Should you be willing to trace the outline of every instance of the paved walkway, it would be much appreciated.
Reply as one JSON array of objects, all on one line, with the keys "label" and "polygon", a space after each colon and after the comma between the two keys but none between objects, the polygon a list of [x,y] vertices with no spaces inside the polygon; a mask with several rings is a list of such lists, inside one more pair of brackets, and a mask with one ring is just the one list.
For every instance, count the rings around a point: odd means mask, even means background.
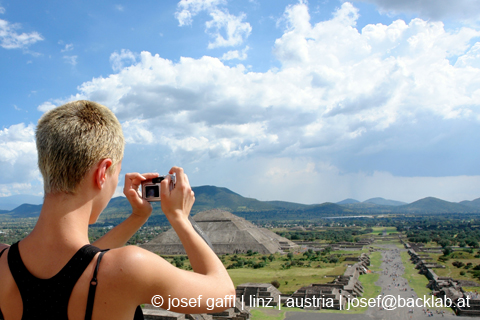
[{"label": "paved walkway", "polygon": [[[449,320],[465,318],[455,316],[452,311],[445,312],[444,315],[436,313],[435,307],[429,311],[433,311],[433,316],[429,317],[423,310],[425,308],[419,307],[412,308],[406,307],[399,307],[394,310],[383,310],[377,306],[375,307],[369,307],[364,314],[346,314],[334,313],[286,312],[286,320],[312,320],[317,319],[340,320],[369,320],[373,319],[378,320],[382,319],[391,320],[429,319],[433,318]],[[401,250],[394,245],[381,245],[385,250],[382,251],[382,255],[383,261],[380,267],[382,271],[378,280],[375,284],[382,288],[382,295],[390,295],[396,297],[398,296],[404,299],[412,298],[417,298],[415,293],[408,284],[407,280],[403,278],[404,268],[400,255]]]}]

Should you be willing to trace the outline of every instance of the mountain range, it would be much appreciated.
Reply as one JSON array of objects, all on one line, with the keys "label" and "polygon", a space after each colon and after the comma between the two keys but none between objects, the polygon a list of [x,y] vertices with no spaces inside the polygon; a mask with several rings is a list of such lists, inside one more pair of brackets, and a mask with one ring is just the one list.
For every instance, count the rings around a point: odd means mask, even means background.
[{"label": "mountain range", "polygon": [[[480,213],[480,198],[470,201],[463,201],[459,203],[450,202],[432,197],[423,198],[409,204],[398,201],[379,198],[374,198],[361,202],[354,199],[346,199],[337,203],[328,202],[320,204],[308,205],[297,203],[281,201],[262,201],[252,198],[246,198],[226,188],[211,186],[192,187],[196,200],[192,209],[193,213],[216,208],[226,210],[252,220],[269,219],[289,220],[294,219],[308,219],[324,217],[365,214],[412,213]],[[100,217],[100,221],[110,221],[121,220],[130,214],[131,209],[126,197],[117,197],[112,199]],[[0,210],[0,217],[18,218],[25,217],[34,217],[39,215],[42,205],[25,203],[13,209],[7,210]],[[159,203],[152,203],[153,213],[150,219],[165,220]]]}]

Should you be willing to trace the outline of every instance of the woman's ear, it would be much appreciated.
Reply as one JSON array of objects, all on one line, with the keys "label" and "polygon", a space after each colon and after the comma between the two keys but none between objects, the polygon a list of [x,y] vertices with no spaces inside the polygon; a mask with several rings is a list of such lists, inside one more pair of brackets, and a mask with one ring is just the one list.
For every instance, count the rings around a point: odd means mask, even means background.
[{"label": "woman's ear", "polygon": [[113,163],[112,159],[107,158],[100,161],[97,168],[95,175],[95,182],[96,186],[100,189],[102,189],[105,184],[107,177],[107,172],[110,167]]}]

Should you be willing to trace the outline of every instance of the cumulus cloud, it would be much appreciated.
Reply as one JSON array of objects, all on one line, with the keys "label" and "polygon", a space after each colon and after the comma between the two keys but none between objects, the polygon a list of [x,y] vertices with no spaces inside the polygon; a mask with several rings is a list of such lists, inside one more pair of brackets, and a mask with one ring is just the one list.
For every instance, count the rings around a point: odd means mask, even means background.
[{"label": "cumulus cloud", "polygon": [[[476,45],[470,48],[468,43],[480,33],[472,29],[465,28],[452,32],[445,31],[441,23],[414,19],[408,23],[398,19],[389,25],[367,25],[360,32],[354,27],[359,11],[349,3],[345,3],[335,13],[332,19],[312,25],[309,21],[308,8],[305,4],[287,7],[285,15],[288,19],[288,29],[275,43],[274,53],[283,66],[280,70],[261,73],[247,72],[243,66],[228,67],[218,59],[205,56],[201,59],[183,58],[177,63],[146,52],[141,53],[137,62],[125,69],[121,61],[137,61],[131,52],[114,53],[111,58],[113,66],[120,73],[104,78],[97,78],[80,86],[79,96],[99,101],[111,106],[123,121],[138,119],[148,120],[142,125],[159,141],[177,152],[194,153],[195,157],[236,156],[266,152],[303,153],[316,152],[333,153],[364,137],[363,153],[379,152],[384,148],[379,141],[395,128],[420,119],[420,115],[449,119],[466,119],[477,122],[480,84],[479,69],[474,67]],[[449,64],[449,59],[454,53],[462,67]]]},{"label": "cumulus cloud", "polygon": [[[296,168],[285,179],[301,175],[304,186],[313,188],[309,198],[313,200],[323,178],[339,179],[338,189],[365,181],[379,181],[376,177],[391,175],[391,189],[396,180],[405,184],[427,181],[424,186],[434,186],[437,180],[416,180],[408,178],[402,180],[397,176],[457,176],[456,185],[469,180],[464,175],[479,177],[480,170],[474,160],[480,157],[478,132],[480,93],[479,43],[472,44],[480,32],[469,27],[447,32],[441,22],[414,19],[410,21],[397,20],[388,25],[380,24],[365,26],[361,31],[355,27],[360,12],[351,3],[344,3],[329,20],[311,23],[307,4],[301,3],[285,9],[286,31],[275,41],[274,52],[282,67],[264,72],[249,72],[243,65],[227,66],[219,59],[206,56],[198,59],[183,57],[176,63],[145,51],[137,55],[127,51],[112,54],[112,67],[118,72],[107,77],[99,77],[80,85],[78,94],[69,98],[95,100],[112,108],[122,122],[131,155],[145,152],[141,159],[125,159],[125,166],[142,163],[148,167],[154,157],[168,167],[171,159],[200,168],[198,175],[216,174],[204,168],[211,166],[216,170],[222,168],[222,159],[230,159],[223,169],[250,173],[245,176],[244,191],[254,179],[265,181],[260,184],[265,190],[269,180],[272,190],[281,190],[276,179],[288,167]],[[228,179],[216,185],[229,186]],[[290,165],[279,159],[292,159]],[[403,200],[390,194],[385,197]],[[309,184],[307,177],[315,181]]]},{"label": "cumulus cloud", "polygon": [[135,63],[136,61],[136,57],[134,53],[133,53],[129,50],[122,49],[120,53],[116,52],[112,53],[110,57],[110,62],[112,65],[112,69],[115,71],[119,71],[127,66],[128,66]]},{"label": "cumulus cloud", "polygon": [[446,0],[377,0],[360,0],[360,1],[372,3],[378,6],[382,12],[392,13],[395,14],[402,13],[415,14],[423,18],[437,20],[447,19],[470,20],[475,20],[480,18],[480,2],[468,0],[458,0],[454,1]]},{"label": "cumulus cloud", "polygon": [[46,112],[56,107],[57,106],[50,102],[45,102],[38,106],[37,109],[38,110],[42,112]]},{"label": "cumulus cloud", "polygon": [[[30,33],[24,33],[18,34],[16,30],[20,29],[21,25],[17,23],[13,24],[5,20],[0,19],[0,46],[6,49],[18,49],[27,48],[28,46],[44,39],[39,33],[35,31]],[[4,13],[6,11],[1,7],[0,13]]]},{"label": "cumulus cloud", "polygon": [[235,50],[229,51],[223,55],[223,56],[219,59],[224,61],[227,60],[232,60],[234,59],[243,60],[247,59],[247,51],[250,49],[249,46],[247,46],[242,50],[241,51]]},{"label": "cumulus cloud", "polygon": [[36,149],[34,138],[34,125],[32,124],[25,126],[25,124],[21,123],[0,130],[0,166],[2,169],[0,172],[0,184],[17,183],[29,183],[33,180],[38,179],[39,173],[36,164],[37,160]]},{"label": "cumulus cloud", "polygon": [[206,32],[215,40],[207,45],[209,49],[220,47],[224,47],[241,45],[249,36],[252,30],[251,25],[243,20],[246,19],[246,15],[242,13],[237,16],[230,14],[226,8],[220,8],[221,5],[225,5],[227,1],[221,0],[181,0],[177,6],[177,11],[175,14],[180,26],[191,25],[193,17],[202,11],[207,11],[213,20],[206,21]]},{"label": "cumulus cloud", "polygon": [[[242,22],[246,17],[245,13],[238,16],[236,16],[220,10],[216,10],[210,13],[212,20],[206,22],[206,26],[207,32],[214,38],[214,42],[210,42],[207,47],[210,49],[221,47],[234,46],[241,45],[247,37],[248,38],[252,30],[251,25],[247,22]],[[222,34],[222,30],[225,30],[226,38]]]},{"label": "cumulus cloud", "polygon": [[181,0],[177,5],[177,10],[175,14],[176,19],[179,21],[179,26],[188,25],[192,25],[192,18],[202,11],[212,11],[216,9],[220,5],[225,5],[227,0]]}]

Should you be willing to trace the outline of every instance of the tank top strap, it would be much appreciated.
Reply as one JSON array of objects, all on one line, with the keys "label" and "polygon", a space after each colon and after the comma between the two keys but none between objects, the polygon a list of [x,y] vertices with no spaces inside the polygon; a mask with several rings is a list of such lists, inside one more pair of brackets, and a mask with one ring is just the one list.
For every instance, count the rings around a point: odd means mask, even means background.
[{"label": "tank top strap", "polygon": [[20,292],[23,303],[23,315],[22,319],[68,319],[68,304],[72,290],[78,280],[100,249],[94,246],[88,244],[79,249],[61,270],[55,275],[48,279],[39,279],[32,275],[25,266],[21,258],[17,242],[11,246],[8,255],[8,262],[10,270]]}]

